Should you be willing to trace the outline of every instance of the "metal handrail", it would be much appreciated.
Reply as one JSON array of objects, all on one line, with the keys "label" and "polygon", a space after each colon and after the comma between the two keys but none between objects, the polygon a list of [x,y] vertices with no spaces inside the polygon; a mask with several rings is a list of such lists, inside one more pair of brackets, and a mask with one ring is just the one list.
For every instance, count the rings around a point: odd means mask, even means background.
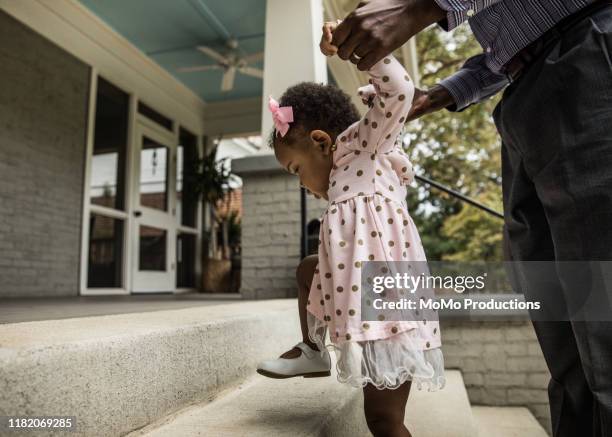
[{"label": "metal handrail", "polygon": [[459,192],[445,186],[435,181],[424,176],[416,175],[415,179],[420,180],[419,181],[434,187],[478,208],[498,218],[504,219],[503,214]]}]

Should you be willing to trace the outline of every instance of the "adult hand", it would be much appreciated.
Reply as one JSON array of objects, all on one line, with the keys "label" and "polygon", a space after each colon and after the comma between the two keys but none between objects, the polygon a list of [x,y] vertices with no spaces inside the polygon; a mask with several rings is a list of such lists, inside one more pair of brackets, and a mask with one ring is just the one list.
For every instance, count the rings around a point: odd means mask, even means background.
[{"label": "adult hand", "polygon": [[408,40],[430,24],[442,20],[445,16],[445,11],[440,8],[434,0],[372,0],[359,3],[358,7],[345,18],[333,32],[332,45],[338,48],[337,54],[344,60],[349,59],[356,64],[359,70],[368,70],[381,59],[402,45]]},{"label": "adult hand", "polygon": [[454,104],[454,100],[448,90],[440,85],[435,85],[435,86],[427,90],[416,89],[411,110],[408,114],[406,122],[419,118],[424,115],[447,107]]}]

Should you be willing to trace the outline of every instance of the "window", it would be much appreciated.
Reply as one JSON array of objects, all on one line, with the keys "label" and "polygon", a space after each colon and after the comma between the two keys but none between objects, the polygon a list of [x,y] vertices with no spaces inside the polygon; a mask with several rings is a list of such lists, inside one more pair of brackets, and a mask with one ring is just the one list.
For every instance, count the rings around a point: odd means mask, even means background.
[{"label": "window", "polygon": [[91,164],[90,195],[91,203],[119,210],[124,210],[125,171],[129,105],[129,96],[122,91],[100,77],[98,83],[96,106],[93,153]]},{"label": "window", "polygon": [[144,136],[141,150],[140,163],[140,204],[143,206],[164,211],[168,211],[168,176],[169,168],[168,163],[169,151],[168,147],[162,145]]},{"label": "window", "polygon": [[124,236],[124,221],[122,220],[91,213],[90,217],[90,221],[88,261],[88,287],[93,288],[106,287],[104,288],[121,287],[122,277],[123,246]]},{"label": "window", "polygon": [[180,225],[196,228],[197,207],[198,201],[195,191],[194,182],[195,182],[191,176],[197,162],[198,158],[197,137],[181,127],[179,138],[179,144],[177,149],[176,174],[177,179],[176,183],[177,191],[177,217]]},{"label": "window", "polygon": [[196,234],[180,233],[177,236],[177,287],[182,288],[195,288],[195,270],[196,248]]},{"label": "window", "polygon": [[139,228],[140,232],[139,239],[139,270],[156,271],[166,271],[166,256],[167,232],[166,230],[148,226],[140,225]]},{"label": "window", "polygon": [[128,136],[129,110],[130,96],[99,76],[97,84],[95,123],[91,164],[91,178],[89,184],[90,202],[87,287],[92,288],[119,288],[123,286],[123,266],[125,231],[125,216],[126,159]]},{"label": "window", "polygon": [[142,115],[153,121],[163,127],[171,131],[173,130],[173,121],[158,112],[147,105],[140,101],[138,103],[138,112]]}]

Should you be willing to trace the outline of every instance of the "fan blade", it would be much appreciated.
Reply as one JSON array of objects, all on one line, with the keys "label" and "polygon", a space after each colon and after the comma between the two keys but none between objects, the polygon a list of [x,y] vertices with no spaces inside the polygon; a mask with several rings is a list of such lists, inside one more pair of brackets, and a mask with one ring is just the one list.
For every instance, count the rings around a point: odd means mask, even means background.
[{"label": "fan blade", "polygon": [[244,57],[241,59],[248,63],[253,63],[261,61],[264,59],[264,53],[262,50],[262,52],[251,54]]},{"label": "fan blade", "polygon": [[221,88],[222,91],[229,91],[233,88],[236,71],[236,67],[230,67],[225,73],[223,77]]},{"label": "fan blade", "polygon": [[258,78],[263,79],[263,74],[265,73],[261,70],[256,68],[250,67],[243,67],[239,69],[240,72],[246,75]]},{"label": "fan blade", "polygon": [[185,73],[192,72],[205,71],[223,68],[218,65],[213,65],[196,66],[192,67],[184,67],[177,69],[178,72]]},{"label": "fan blade", "polygon": [[196,48],[203,53],[217,61],[223,63],[227,63],[227,59],[222,55],[218,52],[211,48],[206,46],[197,46]]}]

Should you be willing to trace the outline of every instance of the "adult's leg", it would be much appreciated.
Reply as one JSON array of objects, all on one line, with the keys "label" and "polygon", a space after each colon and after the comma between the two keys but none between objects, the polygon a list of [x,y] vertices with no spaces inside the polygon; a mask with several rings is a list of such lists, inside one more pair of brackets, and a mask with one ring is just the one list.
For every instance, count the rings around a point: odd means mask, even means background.
[{"label": "adult's leg", "polygon": [[[506,227],[511,254],[518,260],[612,260],[612,128],[612,10],[611,6],[582,21],[565,34],[505,95],[494,116],[505,145],[507,168],[511,176],[504,184]],[[612,322],[612,308],[598,306],[596,315],[588,309],[581,316],[589,321],[572,321],[570,325],[536,321],[534,325],[552,374],[551,389],[551,407],[556,436],[575,435],[612,436]],[[575,303],[580,301],[586,291],[559,269],[556,284],[547,289],[549,293],[558,287],[557,296],[569,303],[571,313]],[[574,353],[576,349],[587,386],[578,381],[579,369]],[[580,427],[578,431],[565,419],[574,415]],[[559,360],[572,363],[559,369]],[[589,421],[583,413],[592,411],[593,415]],[[549,244],[539,247],[547,238],[551,238]],[[552,247],[555,257],[548,257]]]},{"label": "adult's leg", "polygon": [[[303,341],[315,350],[319,350],[315,343],[310,340],[308,336],[307,315],[307,303],[311,284],[314,276],[314,272],[318,263],[318,254],[307,256],[301,261],[296,270],[296,278],[298,289],[298,310]],[[301,350],[295,347],[290,350],[283,353],[280,358],[295,358],[301,355]]]},{"label": "adult's leg", "polygon": [[[550,403],[553,437],[591,436],[592,408],[593,399],[586,380],[571,323],[560,321],[543,321],[533,320],[533,326],[551,374],[548,389]],[[554,259],[554,247],[543,207],[537,196],[535,188],[525,173],[520,154],[510,145],[504,141],[502,145],[502,172],[505,220],[504,231],[504,252],[506,261],[537,261]],[[529,272],[518,271],[516,275],[509,275],[516,292],[525,292],[527,299],[541,301],[544,308],[550,305],[558,305],[550,299],[562,299],[561,284],[557,282],[545,290],[531,287],[531,282],[537,282],[539,278],[529,277]],[[514,264],[510,263],[513,268],[520,269],[521,263]],[[555,277],[554,273],[548,276],[552,282]]]},{"label": "adult's leg", "polygon": [[375,437],[411,437],[410,433],[404,424],[405,409],[411,385],[411,381],[407,381],[396,389],[379,389],[369,383],[363,388],[364,398],[364,411],[367,424],[369,429]]}]

